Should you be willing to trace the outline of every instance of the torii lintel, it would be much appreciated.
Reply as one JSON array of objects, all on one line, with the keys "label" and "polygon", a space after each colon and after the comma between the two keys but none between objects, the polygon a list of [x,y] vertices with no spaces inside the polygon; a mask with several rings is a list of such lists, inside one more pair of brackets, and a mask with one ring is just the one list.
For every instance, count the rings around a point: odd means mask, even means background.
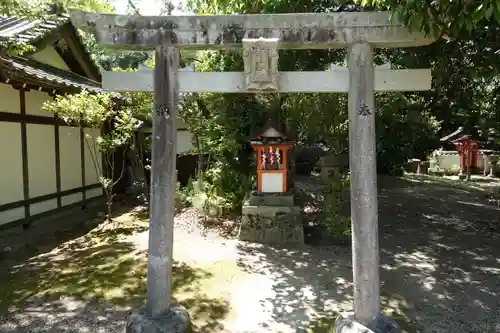
[{"label": "torii lintel", "polygon": [[74,25],[95,35],[98,43],[120,49],[134,49],[153,50],[159,44],[174,44],[180,48],[213,49],[240,47],[244,38],[279,38],[279,49],[313,49],[344,48],[356,42],[368,42],[374,47],[394,48],[399,47],[412,47],[430,44],[434,40],[419,33],[410,32],[403,24],[392,19],[390,12],[354,12],[320,13],[265,14],[158,16],[135,16],[95,13],[71,10],[71,19]]}]

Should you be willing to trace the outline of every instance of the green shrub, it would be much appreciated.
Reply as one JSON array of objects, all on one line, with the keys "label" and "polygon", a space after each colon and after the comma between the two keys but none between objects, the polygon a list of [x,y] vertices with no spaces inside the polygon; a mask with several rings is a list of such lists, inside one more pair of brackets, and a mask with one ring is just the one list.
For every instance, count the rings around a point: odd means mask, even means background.
[{"label": "green shrub", "polygon": [[236,211],[241,208],[243,201],[255,182],[255,177],[249,176],[221,163],[216,163],[202,174],[200,178],[189,183],[186,190],[187,200],[195,209],[211,217],[218,217]]},{"label": "green shrub", "polygon": [[343,214],[343,209],[345,205],[345,201],[343,197],[349,187],[350,181],[348,175],[339,173],[335,173],[331,179],[328,192],[325,196],[323,207],[325,229],[333,239],[342,242],[348,242],[351,235],[351,217]]},{"label": "green shrub", "polygon": [[175,211],[176,213],[180,211],[189,204],[188,199],[188,193],[186,189],[182,188],[179,182],[177,182],[176,185],[176,189],[174,197],[175,207]]},{"label": "green shrub", "polygon": [[448,175],[457,175],[459,174],[461,169],[460,166],[456,165],[453,165],[453,166],[445,170],[445,174]]}]

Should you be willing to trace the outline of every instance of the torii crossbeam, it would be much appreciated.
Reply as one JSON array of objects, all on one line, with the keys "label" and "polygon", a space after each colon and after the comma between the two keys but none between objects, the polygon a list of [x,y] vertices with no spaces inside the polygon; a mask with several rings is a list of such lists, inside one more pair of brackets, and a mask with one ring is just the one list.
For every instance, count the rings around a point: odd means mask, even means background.
[{"label": "torii crossbeam", "polygon": [[[430,44],[433,40],[409,31],[401,23],[390,20],[390,13],[382,12],[231,15],[197,16],[129,16],[73,11],[71,17],[75,25],[94,34],[100,44],[124,50],[156,50],[156,66],[154,74],[155,113],[153,130],[152,177],[150,236],[148,266],[148,299],[146,311],[132,314],[127,325],[127,333],[147,333],[184,332],[187,328],[185,311],[170,304],[172,277],[173,209],[175,182],[175,161],[176,105],[179,88],[188,91],[193,88],[211,90],[207,83],[194,82],[190,75],[200,78],[207,73],[179,73],[179,49],[217,49],[241,47],[245,49],[245,74],[217,73],[208,74],[226,76],[217,83],[220,92],[270,92],[303,90],[305,85],[287,82],[298,73],[281,74],[277,72],[277,49],[312,49],[347,48],[348,71],[340,75],[348,75],[348,80],[325,79],[326,88],[333,89],[338,84],[338,91],[348,91],[349,125],[349,146],[351,181],[351,204],[354,294],[354,318],[340,318],[336,324],[336,332],[370,332],[369,328],[381,333],[394,331],[394,326],[380,312],[378,222],[378,211],[376,178],[375,115],[374,91],[379,88],[383,89],[391,84],[379,79],[380,75],[373,65],[373,48],[413,47]],[[143,91],[151,90],[151,77],[147,76],[140,85],[130,82],[129,74],[119,74],[135,89]],[[415,86],[414,90],[430,89],[431,74],[427,71]],[[313,75],[339,75],[336,71],[308,75],[308,82]],[[253,56],[254,48],[264,55],[265,60]],[[117,87],[118,73],[113,73],[113,88]],[[321,83],[311,82],[312,89],[320,90]],[[127,85],[121,84],[119,90],[128,90]],[[410,75],[407,80],[416,79]]]},{"label": "torii crossbeam", "polygon": [[[347,93],[349,89],[349,72],[347,68],[329,71],[279,72],[278,90],[268,92],[325,93],[340,92]],[[243,72],[205,72],[179,71],[178,75],[179,85],[179,92],[200,93],[243,93],[248,92],[259,93],[262,91],[247,91],[245,83],[245,77]],[[375,68],[374,90],[381,92],[412,91],[425,91],[431,89],[431,71],[427,69],[411,69],[389,70]],[[121,92],[134,91],[139,91],[143,92],[154,91],[154,69],[147,69],[142,71],[130,72],[116,72],[106,71],[102,73],[102,85],[104,90]]]}]

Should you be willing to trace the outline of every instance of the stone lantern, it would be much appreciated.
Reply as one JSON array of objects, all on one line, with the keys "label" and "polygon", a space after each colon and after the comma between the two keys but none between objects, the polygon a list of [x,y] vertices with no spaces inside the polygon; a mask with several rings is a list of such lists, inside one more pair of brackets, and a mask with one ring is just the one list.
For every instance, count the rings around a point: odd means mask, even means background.
[{"label": "stone lantern", "polygon": [[262,243],[277,244],[304,243],[304,237],[301,219],[300,207],[295,205],[293,191],[288,189],[287,178],[287,153],[292,147],[292,142],[284,133],[278,124],[268,121],[262,130],[251,138],[251,145],[256,154],[257,188],[251,191],[249,198],[242,207],[242,221],[239,234],[240,240]]}]

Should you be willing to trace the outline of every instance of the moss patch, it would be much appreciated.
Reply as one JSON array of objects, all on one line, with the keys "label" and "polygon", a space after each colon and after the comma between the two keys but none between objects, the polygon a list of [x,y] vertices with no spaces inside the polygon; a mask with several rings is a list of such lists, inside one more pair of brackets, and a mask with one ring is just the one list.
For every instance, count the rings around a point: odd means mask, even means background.
[{"label": "moss patch", "polygon": [[[127,214],[112,225],[102,230],[90,232],[84,236],[62,244],[50,252],[36,256],[28,260],[9,267],[0,267],[0,284],[4,287],[0,288],[0,317],[8,312],[22,309],[33,304],[48,304],[64,298],[71,298],[84,301],[106,302],[120,307],[131,308],[139,307],[146,299],[147,255],[145,251],[138,251],[124,236],[143,230],[147,223],[131,214]],[[191,267],[185,264],[175,263],[173,270],[173,281],[174,297],[185,306],[191,314],[196,332],[214,332],[223,329],[223,322],[229,315],[230,309],[228,300],[221,291],[227,284],[227,279],[236,273],[235,267],[225,263],[211,267]]]},{"label": "moss patch", "polygon": [[[391,318],[400,326],[402,333],[413,333],[421,331],[420,325],[409,318],[400,307],[404,301],[397,295],[392,295],[390,296],[382,296],[381,299],[383,313]],[[329,312],[312,321],[307,332],[310,333],[335,333],[335,321],[339,314],[335,312]]]}]

